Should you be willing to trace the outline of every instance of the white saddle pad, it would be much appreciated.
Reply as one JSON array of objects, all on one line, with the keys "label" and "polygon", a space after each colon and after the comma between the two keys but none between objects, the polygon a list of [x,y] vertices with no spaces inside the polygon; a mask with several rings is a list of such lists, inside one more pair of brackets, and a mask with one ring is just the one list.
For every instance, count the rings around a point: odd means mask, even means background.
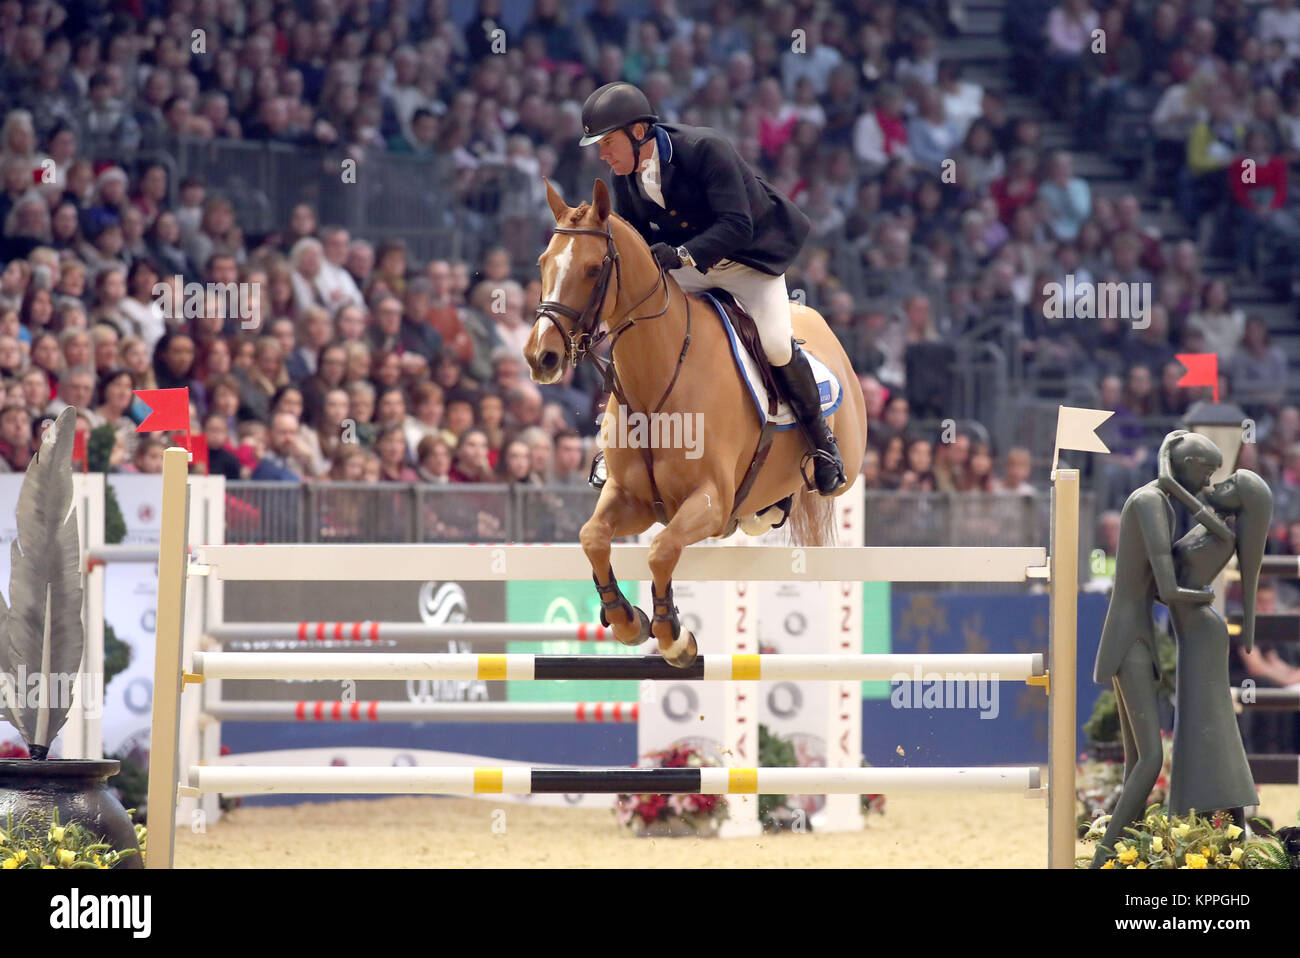
[{"label": "white saddle pad", "polygon": [[[758,366],[740,341],[721,303],[709,293],[700,293],[714,307],[727,332],[733,358],[746,383],[760,420],[769,419],[774,423],[777,430],[787,430],[798,427],[788,403],[783,400],[779,402],[775,416],[767,418],[768,397]],[[823,414],[828,416],[837,410],[843,399],[843,386],[830,369],[810,351],[804,349],[818,384]]]}]

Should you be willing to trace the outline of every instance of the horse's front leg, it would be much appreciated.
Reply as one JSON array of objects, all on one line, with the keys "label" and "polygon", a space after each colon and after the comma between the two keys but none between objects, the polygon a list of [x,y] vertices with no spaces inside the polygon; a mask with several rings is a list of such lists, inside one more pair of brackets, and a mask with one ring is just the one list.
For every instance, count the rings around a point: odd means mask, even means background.
[{"label": "horse's front leg", "polygon": [[654,608],[652,629],[665,660],[675,667],[686,668],[693,664],[697,656],[698,648],[694,637],[689,630],[682,630],[672,598],[671,581],[673,572],[685,547],[718,532],[725,518],[721,499],[714,483],[705,483],[685,500],[667,525],[654,539],[649,551],[649,565],[653,578],[652,593]]},{"label": "horse's front leg", "polygon": [[637,534],[647,529],[654,519],[649,507],[628,496],[615,480],[609,479],[603,487],[595,510],[580,532],[580,542],[593,570],[593,578],[601,603],[601,624],[612,629],[616,639],[624,645],[639,645],[650,637],[650,623],[644,612],[630,603],[620,590],[610,562],[612,539]]}]

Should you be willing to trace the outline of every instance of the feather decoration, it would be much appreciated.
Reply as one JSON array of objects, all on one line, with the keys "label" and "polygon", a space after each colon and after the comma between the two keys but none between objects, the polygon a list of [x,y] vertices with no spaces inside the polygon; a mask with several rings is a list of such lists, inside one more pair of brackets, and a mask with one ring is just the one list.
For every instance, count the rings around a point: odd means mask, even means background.
[{"label": "feather decoration", "polygon": [[[18,534],[11,548],[11,573],[8,605],[0,596],[0,671],[16,680],[27,677],[14,699],[4,701],[6,716],[22,734],[34,758],[44,758],[52,741],[66,722],[72,688],[80,670],[85,638],[82,617],[83,600],[77,515],[73,503],[71,456],[76,424],[76,408],[63,409],[31,459],[20,490],[16,517]],[[31,695],[34,685],[30,677],[38,674],[44,677],[44,694]]]}]

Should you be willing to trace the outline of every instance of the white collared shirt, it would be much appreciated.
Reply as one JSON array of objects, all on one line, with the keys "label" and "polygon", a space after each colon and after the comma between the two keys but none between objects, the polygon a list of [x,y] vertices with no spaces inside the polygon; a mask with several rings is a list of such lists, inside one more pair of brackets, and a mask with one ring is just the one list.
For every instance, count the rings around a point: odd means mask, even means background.
[{"label": "white collared shirt", "polygon": [[646,195],[662,208],[667,208],[661,189],[661,177],[657,144],[657,140],[652,140],[652,153],[641,165],[639,172],[640,183]]}]

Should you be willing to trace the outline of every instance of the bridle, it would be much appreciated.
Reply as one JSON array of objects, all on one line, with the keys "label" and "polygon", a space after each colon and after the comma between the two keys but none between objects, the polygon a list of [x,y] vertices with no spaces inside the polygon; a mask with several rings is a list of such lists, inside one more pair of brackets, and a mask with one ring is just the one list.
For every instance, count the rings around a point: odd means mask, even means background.
[{"label": "bridle", "polygon": [[[534,324],[542,318],[550,318],[565,336],[569,362],[574,365],[584,360],[590,361],[601,374],[605,389],[616,397],[623,408],[633,409],[621,387],[614,363],[614,349],[622,334],[638,322],[663,316],[671,303],[671,290],[664,267],[656,261],[659,277],[650,291],[625,312],[620,320],[610,320],[602,330],[601,325],[611,278],[615,280],[615,304],[622,288],[621,261],[614,239],[612,225],[604,229],[556,226],[553,232],[569,235],[588,235],[605,237],[607,248],[592,293],[581,311],[555,301],[541,301],[535,311]],[[683,343],[673,375],[653,411],[660,411],[671,393],[680,374],[691,340],[691,298],[684,295],[686,306],[686,327]],[[640,449],[647,471],[656,518],[662,523],[667,523],[666,511],[654,477],[653,456],[649,448],[643,444]],[[663,286],[664,306],[658,312],[641,316],[631,315]],[[608,358],[601,359],[592,351],[608,337],[610,342]],[[567,317],[574,324],[567,330],[553,319],[556,314]]]},{"label": "bridle", "polygon": [[617,324],[610,322],[608,330],[600,328],[611,277],[616,278],[615,291],[616,302],[621,286],[621,260],[614,241],[612,226],[603,229],[556,226],[553,232],[568,235],[589,235],[605,237],[607,247],[595,285],[587,302],[581,311],[556,301],[541,301],[536,309],[534,322],[542,318],[553,318],[550,314],[563,315],[573,322],[572,328],[567,330],[557,322],[556,326],[565,334],[569,362],[576,364],[587,358],[595,359],[589,353],[607,337],[611,337],[611,359],[614,344],[624,331],[640,320],[656,318],[668,310],[670,292],[663,267],[658,264],[658,281],[646,295],[626,312],[632,313],[650,298],[663,285],[665,294],[665,306],[657,313],[628,318]]}]

